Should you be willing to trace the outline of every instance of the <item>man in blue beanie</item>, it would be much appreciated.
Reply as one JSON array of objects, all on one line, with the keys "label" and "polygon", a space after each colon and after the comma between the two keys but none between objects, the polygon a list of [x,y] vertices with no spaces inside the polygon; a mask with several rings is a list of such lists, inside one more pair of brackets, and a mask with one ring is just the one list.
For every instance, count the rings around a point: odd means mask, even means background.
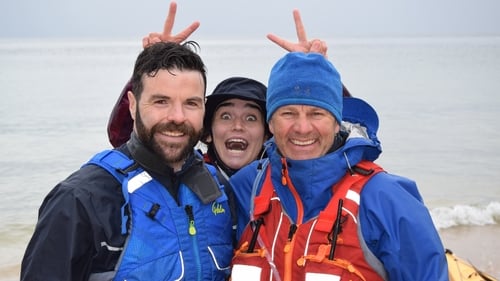
[{"label": "man in blue beanie", "polygon": [[253,162],[230,178],[240,207],[238,231],[239,243],[233,261],[232,280],[448,280],[447,265],[443,246],[427,209],[414,181],[386,172],[374,162],[382,151],[376,135],[378,127],[378,116],[371,106],[359,99],[342,97],[342,84],[336,68],[320,54],[291,52],[279,60],[272,68],[268,83],[267,102],[267,118],[273,138],[266,143],[268,159]]}]

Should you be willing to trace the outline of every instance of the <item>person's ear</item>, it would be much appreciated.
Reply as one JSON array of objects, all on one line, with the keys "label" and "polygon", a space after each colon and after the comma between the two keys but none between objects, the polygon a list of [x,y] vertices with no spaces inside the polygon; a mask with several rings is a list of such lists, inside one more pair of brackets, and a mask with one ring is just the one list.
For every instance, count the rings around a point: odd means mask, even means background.
[{"label": "person's ear", "polygon": [[272,132],[270,133],[274,135],[274,128],[273,124],[272,119],[270,119],[268,125],[269,131]]},{"label": "person's ear", "polygon": [[336,135],[339,133],[340,129],[340,124],[336,121],[335,120],[334,133]]},{"label": "person's ear", "polygon": [[135,121],[137,106],[137,102],[134,95],[132,91],[128,91],[127,94],[128,99],[129,103],[129,108],[130,114],[133,120]]}]

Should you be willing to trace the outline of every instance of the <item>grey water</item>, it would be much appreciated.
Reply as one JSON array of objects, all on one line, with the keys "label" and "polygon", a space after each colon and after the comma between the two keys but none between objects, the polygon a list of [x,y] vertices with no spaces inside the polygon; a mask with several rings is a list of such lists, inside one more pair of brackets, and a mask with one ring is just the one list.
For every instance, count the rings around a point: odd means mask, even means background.
[{"label": "grey water", "polygon": [[[343,82],[353,95],[364,99],[376,109],[380,120],[379,137],[384,151],[378,161],[387,171],[415,179],[439,230],[457,226],[497,225],[500,221],[500,82],[500,37],[474,38],[429,38],[343,39],[329,40],[329,58],[341,73]],[[139,41],[65,40],[1,40],[0,45],[0,220],[2,224],[0,231],[0,271],[18,270],[19,263],[36,221],[38,208],[44,197],[57,182],[65,178],[98,151],[110,147],[106,133],[106,127],[109,114],[121,90],[131,75],[135,59],[141,48]],[[208,71],[208,93],[220,81],[230,76],[248,76],[266,83],[271,66],[285,51],[267,41],[200,41],[200,55],[204,58]]]}]

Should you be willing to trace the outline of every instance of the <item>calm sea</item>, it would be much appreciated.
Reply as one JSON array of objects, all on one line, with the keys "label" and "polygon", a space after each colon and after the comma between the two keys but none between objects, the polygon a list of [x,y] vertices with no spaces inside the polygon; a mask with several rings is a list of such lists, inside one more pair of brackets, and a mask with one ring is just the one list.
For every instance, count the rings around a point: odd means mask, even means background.
[{"label": "calm sea", "polygon": [[[483,233],[488,232],[492,238],[500,231],[500,99],[500,38],[463,38],[351,39],[329,40],[329,57],[341,73],[344,83],[351,93],[371,103],[378,112],[380,120],[379,136],[384,151],[378,162],[387,170],[416,180],[439,230],[474,228],[481,227]],[[106,125],[110,111],[119,93],[131,74],[134,61],[140,49],[140,41],[54,41],[33,40],[13,41],[2,40],[0,44],[0,84],[1,88],[0,119],[0,247],[0,275],[15,281],[21,258],[36,221],[38,207],[49,190],[97,152],[110,146],[107,140]],[[272,65],[285,51],[267,41],[199,41],[202,55],[208,67],[209,91],[221,80],[236,75],[252,77],[267,84],[267,76]],[[480,260],[479,267],[500,268],[500,244],[494,239],[487,244],[498,255]]]}]

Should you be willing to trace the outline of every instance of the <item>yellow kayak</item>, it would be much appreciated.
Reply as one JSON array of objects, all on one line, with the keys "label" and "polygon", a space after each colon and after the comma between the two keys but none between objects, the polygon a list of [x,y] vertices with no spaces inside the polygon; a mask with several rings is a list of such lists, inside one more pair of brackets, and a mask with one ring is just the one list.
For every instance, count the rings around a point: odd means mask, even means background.
[{"label": "yellow kayak", "polygon": [[499,281],[491,276],[479,270],[469,262],[465,260],[454,255],[452,251],[446,248],[446,256],[448,265],[449,275],[449,280],[452,281]]}]

